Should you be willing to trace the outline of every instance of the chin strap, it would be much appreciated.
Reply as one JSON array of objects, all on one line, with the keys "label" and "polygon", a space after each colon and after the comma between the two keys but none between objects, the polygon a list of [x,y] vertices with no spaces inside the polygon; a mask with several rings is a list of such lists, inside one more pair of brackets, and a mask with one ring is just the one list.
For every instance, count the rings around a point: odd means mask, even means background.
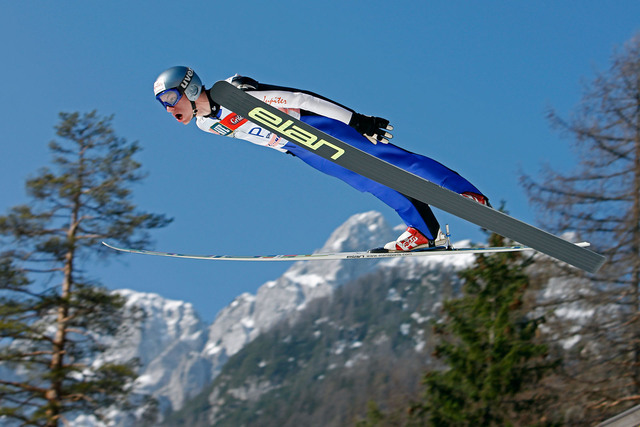
[{"label": "chin strap", "polygon": [[192,118],[195,118],[197,114],[198,110],[197,111],[196,105],[194,101],[189,100],[191,104],[192,108],[193,114]]}]

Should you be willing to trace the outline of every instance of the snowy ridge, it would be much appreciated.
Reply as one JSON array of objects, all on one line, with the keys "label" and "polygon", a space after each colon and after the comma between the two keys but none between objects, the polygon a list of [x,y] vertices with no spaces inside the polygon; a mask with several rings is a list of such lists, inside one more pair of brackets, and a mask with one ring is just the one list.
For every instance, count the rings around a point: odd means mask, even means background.
[{"label": "snowy ridge", "polygon": [[208,382],[211,370],[210,362],[199,355],[206,344],[206,324],[201,320],[191,304],[183,301],[169,300],[152,293],[141,293],[129,290],[118,290],[117,293],[127,298],[127,306],[144,310],[145,316],[139,327],[129,329],[118,337],[118,347],[105,354],[105,358],[127,360],[135,357],[140,360],[142,368],[136,383],[136,392],[143,394],[151,394],[159,400],[161,407],[181,407],[185,401],[199,392]]},{"label": "snowy ridge", "polygon": [[[293,264],[282,276],[261,286],[255,296],[247,294],[240,295],[227,307],[221,311],[210,328],[206,355],[213,358],[216,372],[227,359],[265,330],[304,307],[312,299],[329,295],[334,288],[372,271],[380,261],[357,261],[331,260],[311,263],[298,262]],[[354,215],[333,232],[325,244],[318,252],[336,252],[360,250],[378,245],[383,241],[391,240],[396,236],[379,212],[368,212]]]}]

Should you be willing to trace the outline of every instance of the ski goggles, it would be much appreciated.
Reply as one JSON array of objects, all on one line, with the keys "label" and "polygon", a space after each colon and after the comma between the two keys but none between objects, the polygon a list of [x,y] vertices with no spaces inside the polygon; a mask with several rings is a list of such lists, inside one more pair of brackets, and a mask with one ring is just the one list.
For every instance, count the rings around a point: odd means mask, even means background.
[{"label": "ski goggles", "polygon": [[178,89],[173,88],[167,89],[159,93],[156,98],[165,108],[170,107],[174,107],[180,99],[182,95]]}]

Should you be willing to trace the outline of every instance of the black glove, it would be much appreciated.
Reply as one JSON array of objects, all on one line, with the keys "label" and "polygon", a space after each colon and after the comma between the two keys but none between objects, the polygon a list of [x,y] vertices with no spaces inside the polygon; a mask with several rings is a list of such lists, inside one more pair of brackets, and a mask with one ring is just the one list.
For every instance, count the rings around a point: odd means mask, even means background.
[{"label": "black glove", "polygon": [[385,144],[389,143],[389,138],[390,140],[393,136],[389,133],[385,131],[393,131],[393,126],[389,125],[389,121],[383,118],[363,115],[354,112],[350,120],[349,125],[355,129],[364,136],[367,137],[374,145],[378,142]]},{"label": "black glove", "polygon": [[238,88],[245,91],[248,90],[255,90],[258,88],[259,84],[257,81],[249,77],[236,75],[232,78],[231,83]]}]

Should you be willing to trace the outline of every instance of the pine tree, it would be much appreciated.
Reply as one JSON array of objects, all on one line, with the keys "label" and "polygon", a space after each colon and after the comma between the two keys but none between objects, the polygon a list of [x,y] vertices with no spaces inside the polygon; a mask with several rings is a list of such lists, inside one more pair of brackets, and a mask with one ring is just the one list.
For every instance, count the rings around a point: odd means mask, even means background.
[{"label": "pine tree", "polygon": [[139,212],[131,201],[130,185],[141,180],[140,164],[133,159],[140,146],[116,136],[111,125],[112,117],[100,117],[95,111],[87,114],[61,113],[56,132],[58,139],[49,143],[53,167],[43,169],[25,183],[31,203],[11,208],[7,215],[0,216],[0,235],[2,246],[0,257],[0,419],[17,421],[21,425],[57,426],[67,414],[82,413],[99,415],[111,405],[124,403],[135,375],[135,362],[94,364],[95,357],[105,351],[104,344],[99,338],[112,335],[130,319],[124,308],[124,300],[88,278],[85,271],[96,256],[110,254],[101,248],[100,241],[107,238],[127,245],[140,246],[148,241],[148,230],[167,225],[170,221],[162,215]]},{"label": "pine tree", "polygon": [[[585,86],[584,97],[566,121],[553,111],[549,115],[552,124],[573,139],[579,163],[577,169],[558,172],[547,167],[539,180],[524,175],[523,182],[532,202],[543,212],[544,227],[558,232],[573,231],[594,244],[596,250],[607,255],[608,261],[587,288],[577,289],[574,296],[564,295],[563,299],[579,300],[583,310],[594,313],[580,324],[566,325],[558,331],[581,339],[572,349],[574,358],[565,367],[566,403],[573,399],[574,411],[591,411],[592,415],[581,415],[580,422],[596,422],[640,402],[640,33],[613,54],[610,68]],[[568,271],[571,275],[576,276],[576,271]]]},{"label": "pine tree", "polygon": [[[447,301],[444,305],[444,319],[436,325],[435,331],[441,339],[434,354],[446,365],[444,370],[426,372],[423,381],[426,387],[422,402],[412,408],[415,422],[421,420],[430,425],[487,426],[522,425],[527,422],[544,422],[539,400],[532,394],[525,393],[546,373],[556,364],[546,359],[547,347],[536,341],[536,333],[542,319],[529,317],[527,308],[523,303],[529,282],[524,270],[526,265],[519,254],[512,253],[477,257],[475,265],[459,274],[465,281],[462,297]],[[490,243],[498,247],[504,243],[501,237],[492,234]]]}]

